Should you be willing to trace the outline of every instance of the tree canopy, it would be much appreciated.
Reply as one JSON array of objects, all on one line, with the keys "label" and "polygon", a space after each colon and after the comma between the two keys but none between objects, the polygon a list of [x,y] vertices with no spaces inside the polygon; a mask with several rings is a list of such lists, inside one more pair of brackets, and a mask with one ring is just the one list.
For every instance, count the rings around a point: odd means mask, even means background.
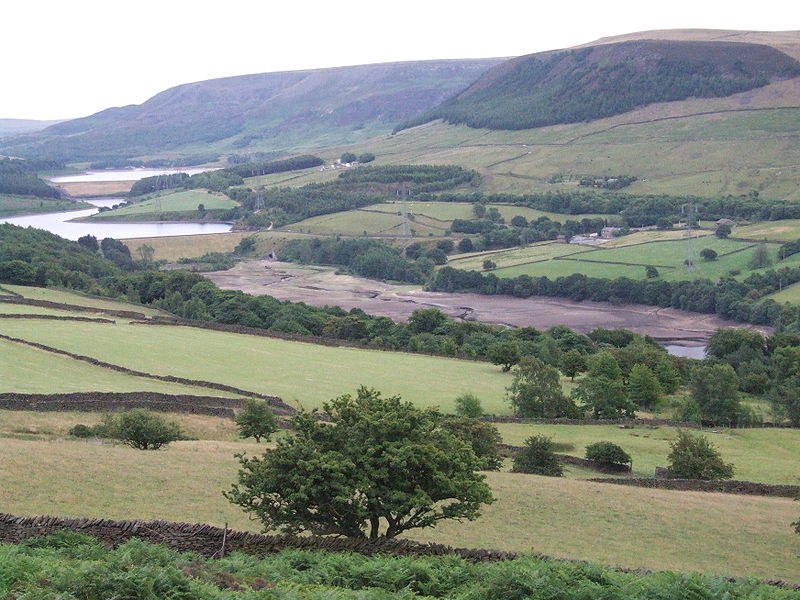
[{"label": "tree canopy", "polygon": [[[419,409],[397,396],[383,397],[379,391],[360,387],[355,396],[345,394],[325,403],[321,415],[301,411],[293,420],[297,434],[278,441],[276,449],[269,449],[260,457],[239,456],[241,466],[237,481],[225,495],[231,501],[260,519],[266,529],[277,528],[287,533],[310,532],[317,535],[340,535],[350,537],[391,538],[411,528],[429,527],[444,519],[473,520],[479,516],[480,505],[494,501],[483,476],[474,472],[482,466],[471,447],[442,426],[442,418],[436,411]],[[323,424],[318,415],[329,421]]]}]

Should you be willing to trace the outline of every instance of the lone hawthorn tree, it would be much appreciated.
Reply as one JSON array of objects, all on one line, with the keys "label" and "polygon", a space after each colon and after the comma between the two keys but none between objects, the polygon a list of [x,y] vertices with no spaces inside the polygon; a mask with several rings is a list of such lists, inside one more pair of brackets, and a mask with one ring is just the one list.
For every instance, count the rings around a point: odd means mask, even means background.
[{"label": "lone hawthorn tree", "polygon": [[360,387],[355,397],[348,394],[335,398],[324,405],[322,415],[330,422],[322,423],[314,413],[301,412],[293,419],[297,434],[280,440],[260,457],[248,458],[240,454],[238,481],[224,495],[263,523],[265,530],[277,528],[286,533],[306,531],[318,535],[337,535],[351,537],[392,538],[409,529],[432,526],[442,519],[473,520],[478,517],[481,504],[494,502],[490,488],[476,471],[481,465],[472,448],[443,427],[441,415],[433,410],[421,410],[397,396],[383,398],[379,391]]},{"label": "lone hawthorn tree", "polygon": [[277,431],[277,421],[269,406],[265,401],[251,398],[246,400],[243,410],[236,415],[235,422],[239,432],[240,437],[244,438],[253,437],[258,444],[263,437],[267,442],[271,434]]}]

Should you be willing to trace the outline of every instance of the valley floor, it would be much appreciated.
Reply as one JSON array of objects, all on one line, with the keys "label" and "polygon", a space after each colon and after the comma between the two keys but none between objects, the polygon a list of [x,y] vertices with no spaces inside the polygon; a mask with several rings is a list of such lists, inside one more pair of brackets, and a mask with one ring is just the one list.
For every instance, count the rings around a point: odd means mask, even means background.
[{"label": "valley floor", "polygon": [[586,332],[598,327],[626,329],[664,341],[691,344],[705,342],[718,327],[742,326],[714,316],[673,309],[636,305],[615,305],[588,301],[578,302],[562,299],[537,297],[524,299],[505,296],[485,296],[477,294],[427,292],[412,286],[394,285],[368,279],[336,274],[334,268],[305,266],[268,260],[254,260],[240,263],[230,270],[204,274],[222,289],[237,289],[253,294],[267,294],[279,299],[305,303],[316,306],[335,305],[346,309],[359,308],[370,314],[386,316],[396,320],[405,320],[417,309],[435,307],[452,317],[513,326],[534,326],[541,329],[564,324],[580,332]]}]

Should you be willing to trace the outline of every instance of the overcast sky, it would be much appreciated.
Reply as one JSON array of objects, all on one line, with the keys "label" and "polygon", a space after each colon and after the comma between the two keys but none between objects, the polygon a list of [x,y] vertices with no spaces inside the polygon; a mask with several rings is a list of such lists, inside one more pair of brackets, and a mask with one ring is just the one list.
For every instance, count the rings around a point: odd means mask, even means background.
[{"label": "overcast sky", "polygon": [[601,37],[650,29],[699,28],[774,30],[800,30],[800,11],[794,1],[763,0],[745,3],[710,0],[674,0],[664,3],[638,1],[434,0],[372,1],[264,0],[227,0],[214,2],[174,0],[7,0],[2,7],[0,118],[57,119],[85,116],[108,107],[142,103],[151,96],[174,85],[213,78],[252,73],[407,60],[512,56],[582,44]]}]

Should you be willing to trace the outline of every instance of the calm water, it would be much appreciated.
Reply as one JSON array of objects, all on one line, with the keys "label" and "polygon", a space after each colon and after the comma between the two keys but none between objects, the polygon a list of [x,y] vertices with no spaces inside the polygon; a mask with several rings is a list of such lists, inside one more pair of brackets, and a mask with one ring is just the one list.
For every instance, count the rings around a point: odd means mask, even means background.
[{"label": "calm water", "polygon": [[[208,223],[102,223],[74,223],[69,220],[87,216],[97,213],[99,208],[59,212],[8,218],[0,218],[0,222],[26,227],[32,227],[46,230],[69,240],[75,240],[90,233],[99,239],[107,237],[119,239],[150,237],[180,236],[213,233],[222,233],[230,231],[232,226],[228,224]],[[99,198],[86,201],[97,207],[114,205],[126,200],[123,198]]]},{"label": "calm water", "polygon": [[665,345],[664,347],[668,352],[670,354],[682,357],[702,360],[702,359],[706,358],[706,346],[691,346],[669,345]]},{"label": "calm water", "polygon": [[126,181],[137,181],[146,177],[171,174],[183,172],[192,175],[210,170],[209,168],[198,168],[158,169],[141,168],[141,169],[102,170],[94,171],[86,171],[84,174],[60,176],[50,178],[49,181],[56,183],[97,182]]}]

